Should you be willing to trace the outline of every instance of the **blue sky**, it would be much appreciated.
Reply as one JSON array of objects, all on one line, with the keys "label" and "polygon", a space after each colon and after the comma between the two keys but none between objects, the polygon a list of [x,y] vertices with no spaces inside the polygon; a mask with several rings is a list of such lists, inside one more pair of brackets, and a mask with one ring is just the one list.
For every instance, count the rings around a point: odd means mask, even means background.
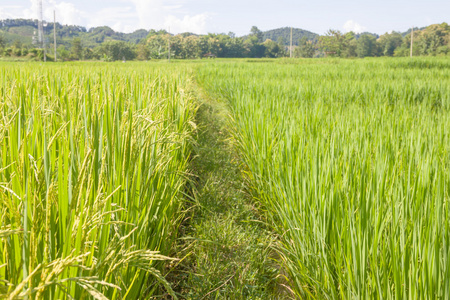
[{"label": "blue sky", "polygon": [[[412,26],[420,27],[436,23],[450,22],[450,0],[429,0],[425,1],[409,0],[389,0],[367,1],[345,0],[341,1],[321,0],[300,1],[288,0],[267,1],[226,0],[220,1],[202,0],[58,0],[43,0],[44,19],[53,20],[53,10],[56,10],[57,21],[64,24],[80,25],[88,27],[107,25],[118,31],[131,32],[137,29],[169,29],[175,33],[188,31],[198,33],[227,33],[231,31],[240,36],[248,33],[252,25],[256,25],[262,30],[266,30],[289,26],[305,29],[322,35],[329,29],[337,29],[345,32],[352,30],[357,32],[366,31],[382,34],[391,30],[405,31]],[[11,18],[36,18],[38,14],[38,0],[0,0],[0,19]]]}]

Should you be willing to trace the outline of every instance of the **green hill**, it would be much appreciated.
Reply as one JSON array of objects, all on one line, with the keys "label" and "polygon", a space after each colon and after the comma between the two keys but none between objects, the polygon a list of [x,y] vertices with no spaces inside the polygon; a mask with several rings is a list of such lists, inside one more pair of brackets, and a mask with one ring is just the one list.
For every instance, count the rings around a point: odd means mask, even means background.
[{"label": "green hill", "polygon": [[[411,34],[411,29],[409,29],[405,32],[404,32],[400,34],[404,37]],[[419,27],[414,27],[414,31],[421,31],[427,28],[428,27],[423,27],[417,28]]]},{"label": "green hill", "polygon": [[[113,40],[129,42],[137,44],[148,35],[149,31],[141,29],[131,33],[125,33],[117,32],[107,26],[95,27],[88,30],[85,27],[73,25],[61,25],[60,23],[56,23],[56,32],[58,43],[70,48],[71,43],[74,38],[80,38],[84,47],[94,48],[105,41],[109,40]],[[38,26],[37,20],[23,19],[8,19],[0,21],[0,32],[5,38],[9,44],[13,44],[17,40],[26,45],[31,45],[36,38],[36,34]],[[53,23],[43,22],[44,32],[44,36],[49,43],[52,43],[53,39]]]},{"label": "green hill", "polygon": [[[275,29],[263,32],[263,40],[269,39],[278,42],[281,37],[285,45],[287,46],[290,44],[290,40],[291,28],[289,27],[285,27],[281,28]],[[305,30],[297,28],[293,28],[292,32],[293,38],[293,45],[298,45],[298,41],[305,36],[310,40],[317,40],[319,36],[318,34]]]},{"label": "green hill", "polygon": [[[71,43],[74,38],[80,38],[84,47],[94,48],[105,41],[112,40],[123,41],[137,44],[151,32],[141,29],[131,33],[125,33],[117,32],[107,26],[103,26],[86,29],[85,27],[72,25],[62,25],[56,22],[56,31],[58,43],[70,48]],[[17,40],[26,45],[31,45],[36,36],[38,25],[37,20],[25,19],[8,19],[0,21],[0,32],[6,39],[9,44],[13,44]],[[277,42],[282,38],[284,44],[288,46],[290,42],[290,27],[284,27],[263,32],[263,40],[270,39]],[[298,46],[298,41],[305,36],[310,40],[317,40],[319,36],[318,34],[298,28],[293,28],[293,44]],[[44,22],[44,35],[50,44],[53,40],[53,23]]]}]

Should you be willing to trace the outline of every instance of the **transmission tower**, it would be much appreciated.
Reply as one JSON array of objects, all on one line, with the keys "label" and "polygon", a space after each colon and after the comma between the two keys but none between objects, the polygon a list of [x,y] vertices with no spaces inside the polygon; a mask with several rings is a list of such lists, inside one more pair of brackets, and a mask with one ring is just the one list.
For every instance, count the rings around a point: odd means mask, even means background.
[{"label": "transmission tower", "polygon": [[38,30],[38,41],[40,46],[44,53],[44,62],[46,62],[46,52],[45,39],[43,27],[43,15],[42,0],[40,0],[39,3],[39,11]]}]

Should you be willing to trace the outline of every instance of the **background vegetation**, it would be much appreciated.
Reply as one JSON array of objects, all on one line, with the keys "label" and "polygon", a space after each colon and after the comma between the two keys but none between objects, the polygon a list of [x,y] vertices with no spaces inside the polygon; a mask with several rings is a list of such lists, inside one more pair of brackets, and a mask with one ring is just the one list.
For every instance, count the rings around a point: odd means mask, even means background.
[{"label": "background vegetation", "polygon": [[[140,30],[127,34],[116,32],[107,26],[88,29],[80,26],[63,26],[57,23],[57,56],[61,60],[102,60],[106,61],[164,59],[169,58],[168,45],[171,45],[170,57],[179,59],[211,57],[231,57],[235,58],[250,57],[254,58],[261,57],[275,58],[290,56],[290,28],[281,28],[262,32],[255,25],[251,28],[249,36],[237,37],[234,33],[198,35],[187,33],[173,35],[164,30]],[[293,57],[365,57],[388,56],[410,56],[410,31],[404,33],[394,32],[380,36],[369,33],[345,33],[335,30],[330,30],[323,36],[300,29],[293,29]],[[0,21],[0,55],[9,58],[24,58],[42,60],[43,55],[36,45],[37,21],[17,19]],[[450,27],[446,22],[415,29],[413,51],[414,56],[441,56],[450,55]],[[45,26],[45,37],[49,46],[49,59],[52,60],[54,56],[52,31],[54,26],[51,22]]]}]

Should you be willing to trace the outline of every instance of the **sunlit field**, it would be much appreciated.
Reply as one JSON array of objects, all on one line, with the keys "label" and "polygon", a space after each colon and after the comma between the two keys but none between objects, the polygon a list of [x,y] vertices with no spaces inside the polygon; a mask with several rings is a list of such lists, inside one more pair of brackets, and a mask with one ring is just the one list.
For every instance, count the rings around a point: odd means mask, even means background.
[{"label": "sunlit field", "polygon": [[181,218],[182,191],[186,177],[196,106],[188,90],[190,83],[187,69],[183,66],[126,64],[9,64],[2,63],[0,71],[0,259],[0,295],[8,295],[10,299],[27,296],[37,299],[91,298],[100,299],[149,299],[156,289],[162,289],[173,295],[173,291],[160,272],[167,263]]},{"label": "sunlit field", "polygon": [[[0,298],[19,299],[167,299],[191,295],[185,299],[235,297],[242,291],[259,299],[270,298],[272,294],[304,299],[449,299],[450,290],[450,62],[447,58],[287,59],[208,60],[111,63],[0,63]],[[245,265],[235,255],[249,258]],[[199,118],[199,106],[208,117]],[[209,124],[207,139],[202,133]],[[236,232],[240,243],[233,244]]]}]

